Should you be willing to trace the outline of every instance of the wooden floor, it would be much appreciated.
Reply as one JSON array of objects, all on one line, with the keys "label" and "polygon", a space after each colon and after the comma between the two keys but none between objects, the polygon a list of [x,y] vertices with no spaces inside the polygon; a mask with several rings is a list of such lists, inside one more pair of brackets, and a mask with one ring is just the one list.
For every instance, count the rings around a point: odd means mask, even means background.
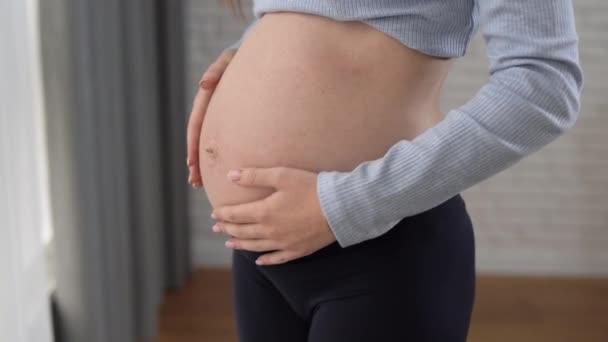
[{"label": "wooden floor", "polygon": [[[485,276],[478,276],[476,304],[468,342],[608,342],[608,279],[592,279],[524,278]],[[230,271],[223,269],[206,269],[195,273],[186,287],[178,292],[168,294],[161,310],[160,329],[160,336],[155,342],[237,342],[233,317],[231,292]]]}]

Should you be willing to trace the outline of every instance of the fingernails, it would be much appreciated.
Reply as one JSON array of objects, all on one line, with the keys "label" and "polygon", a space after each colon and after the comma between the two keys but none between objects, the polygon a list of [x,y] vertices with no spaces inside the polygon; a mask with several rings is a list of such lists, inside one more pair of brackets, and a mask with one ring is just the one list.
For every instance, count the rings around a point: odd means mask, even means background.
[{"label": "fingernails", "polygon": [[212,231],[215,232],[219,232],[219,228],[217,224],[216,224],[212,226]]},{"label": "fingernails", "polygon": [[237,181],[239,180],[241,175],[241,171],[237,169],[238,170],[230,170],[227,175],[229,179],[233,181]]},{"label": "fingernails", "polygon": [[226,241],[225,244],[226,247],[229,248],[234,248],[234,243],[230,241]]},{"label": "fingernails", "polygon": [[264,265],[264,263],[262,259],[256,259],[255,263],[258,265]]},{"label": "fingernails", "polygon": [[213,83],[213,82],[209,77],[203,76],[199,83],[199,86],[205,89],[212,87]]},{"label": "fingernails", "polygon": [[216,218],[217,220],[217,217],[213,211],[210,216],[211,216],[211,218],[215,220]]}]

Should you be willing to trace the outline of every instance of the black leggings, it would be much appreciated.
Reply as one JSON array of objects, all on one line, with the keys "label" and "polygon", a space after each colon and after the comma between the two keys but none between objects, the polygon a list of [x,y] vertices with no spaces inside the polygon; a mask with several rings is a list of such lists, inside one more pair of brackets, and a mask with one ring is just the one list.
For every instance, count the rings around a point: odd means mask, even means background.
[{"label": "black leggings", "polygon": [[319,342],[434,341],[447,342],[466,341],[475,294],[475,250],[472,224],[461,195],[457,195],[426,212],[403,219],[387,233],[377,238],[344,248],[335,242],[310,255],[280,265],[258,266],[253,261],[263,253],[239,250],[233,250],[233,293],[239,342]]}]

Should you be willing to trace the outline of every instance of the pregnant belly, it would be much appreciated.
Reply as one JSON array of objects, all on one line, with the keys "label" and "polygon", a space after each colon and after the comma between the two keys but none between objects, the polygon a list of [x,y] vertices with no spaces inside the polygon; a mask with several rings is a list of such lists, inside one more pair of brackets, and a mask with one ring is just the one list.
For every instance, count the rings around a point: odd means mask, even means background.
[{"label": "pregnant belly", "polygon": [[324,170],[350,171],[362,162],[382,157],[393,144],[402,139],[410,140],[442,119],[439,107],[439,91],[447,73],[449,60],[432,57],[407,48],[396,40],[361,22],[340,22],[314,15],[280,12],[265,14],[243,43],[219,82],[206,112],[200,138],[200,167],[205,190],[212,207],[248,202],[265,197],[275,190],[267,188],[246,188],[231,183],[225,175],[231,168],[287,166],[318,172]]}]

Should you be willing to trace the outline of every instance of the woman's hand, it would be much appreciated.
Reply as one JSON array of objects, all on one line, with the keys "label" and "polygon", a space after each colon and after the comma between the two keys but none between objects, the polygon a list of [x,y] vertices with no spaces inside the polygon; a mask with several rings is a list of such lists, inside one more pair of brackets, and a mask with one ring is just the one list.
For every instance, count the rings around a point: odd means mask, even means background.
[{"label": "woman's hand", "polygon": [[316,189],[317,173],[299,169],[284,167],[274,167],[272,168],[242,168],[239,176],[232,178],[232,171],[228,173],[228,178],[239,185],[250,187],[270,187],[276,189],[272,194],[260,200],[247,203],[216,208],[211,215],[218,222],[212,230],[233,236],[226,243],[226,247],[254,251],[274,251],[260,256],[255,262],[261,265],[279,264],[308,255],[336,241],[335,237],[328,224],[320,206]]},{"label": "woman's hand", "polygon": [[236,53],[236,49],[228,49],[223,52],[214,63],[209,66],[199,82],[199,88],[197,93],[194,98],[193,105],[188,124],[187,131],[187,164],[189,168],[189,175],[188,182],[195,188],[199,188],[203,186],[199,165],[199,142],[201,130],[205,114],[210,100],[214,90],[226,68]]}]

